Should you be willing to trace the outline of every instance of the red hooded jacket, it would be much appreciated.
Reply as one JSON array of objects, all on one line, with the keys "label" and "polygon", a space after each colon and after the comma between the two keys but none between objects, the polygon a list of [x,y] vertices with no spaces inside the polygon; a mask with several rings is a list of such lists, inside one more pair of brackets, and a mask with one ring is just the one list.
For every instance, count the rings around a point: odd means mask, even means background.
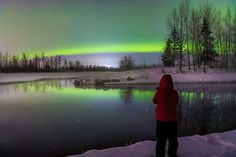
[{"label": "red hooded jacket", "polygon": [[153,98],[153,103],[156,104],[157,104],[156,111],[156,120],[163,121],[177,121],[177,117],[176,106],[177,106],[179,97],[175,89],[174,91],[173,83],[172,79],[170,75],[163,75],[160,81],[159,88],[157,88],[157,92],[155,94]]}]

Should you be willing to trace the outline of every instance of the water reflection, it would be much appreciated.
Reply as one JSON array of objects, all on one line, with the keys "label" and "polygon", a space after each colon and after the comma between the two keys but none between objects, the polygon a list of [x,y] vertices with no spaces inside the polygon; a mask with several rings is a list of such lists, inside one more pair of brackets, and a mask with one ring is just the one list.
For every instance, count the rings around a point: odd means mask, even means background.
[{"label": "water reflection", "polygon": [[[104,87],[84,86],[75,88],[73,85],[73,80],[45,80],[32,82],[0,85],[0,108],[0,148],[6,148],[8,156],[14,156],[14,154],[25,153],[25,156],[31,156],[23,150],[31,150],[30,152],[39,156],[63,156],[71,154],[77,154],[89,149],[98,148],[102,149],[113,146],[120,146],[126,143],[135,142],[143,140],[155,140],[155,107],[152,103],[152,98],[155,91],[155,86],[108,86]],[[178,106],[179,136],[183,136],[197,134],[203,134],[236,129],[236,84],[199,84],[195,85],[191,84],[181,85],[175,85],[180,96],[180,100]],[[35,139],[35,143],[29,142],[22,145],[22,141],[27,139]],[[39,147],[44,149],[34,150]],[[60,139],[60,143],[59,141],[54,139]]]},{"label": "water reflection", "polygon": [[[223,131],[232,129],[236,129],[236,91],[229,92],[227,88],[224,92],[220,92],[216,91],[208,93],[206,92],[191,92],[179,91],[181,98],[179,105],[179,117],[180,135],[196,134],[205,134],[218,131]],[[235,87],[231,87],[234,89],[235,91]]]},{"label": "water reflection", "polygon": [[[197,85],[189,87],[189,85],[181,88],[182,85],[177,85],[178,92],[180,96],[180,100],[178,106],[179,134],[181,136],[185,135],[200,134],[206,134],[211,132],[228,130],[236,128],[236,91],[235,84],[217,84],[217,87],[211,84],[209,89],[206,85],[202,86]],[[44,80],[42,81],[38,81],[5,85],[0,85],[0,96],[2,97],[5,95],[11,96],[14,93],[18,94],[23,93],[43,93],[47,94],[47,92],[52,91],[58,93],[63,92],[68,94],[68,95],[72,93],[77,94],[86,93],[92,98],[98,98],[101,91],[106,92],[103,94],[114,98],[118,96],[123,102],[125,104],[132,104],[136,100],[142,99],[144,101],[144,105],[148,104],[152,104],[152,97],[154,93],[154,87],[150,86],[86,86],[74,87],[73,80]],[[145,110],[147,110],[148,106],[145,106]]]},{"label": "water reflection", "polygon": [[120,89],[119,95],[120,93],[120,97],[124,102],[126,104],[131,104],[132,103],[133,95],[133,89],[132,88],[134,87],[127,87],[125,88],[121,90]]},{"label": "water reflection", "polygon": [[42,92],[44,93],[50,89],[54,89],[61,90],[63,86],[64,87],[70,86],[69,85],[71,81],[69,80],[48,80],[46,81],[37,81],[21,83],[9,84],[5,84],[0,86],[0,94],[2,95],[6,94],[9,95],[13,93],[19,93],[36,92]]}]

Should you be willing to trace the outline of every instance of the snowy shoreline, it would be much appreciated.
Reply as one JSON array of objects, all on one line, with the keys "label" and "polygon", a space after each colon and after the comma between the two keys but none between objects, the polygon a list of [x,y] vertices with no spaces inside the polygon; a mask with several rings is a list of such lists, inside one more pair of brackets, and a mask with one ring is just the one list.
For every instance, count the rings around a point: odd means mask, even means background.
[{"label": "snowy shoreline", "polygon": [[[0,73],[0,84],[32,81],[52,79],[92,79],[119,79],[121,82],[108,83],[113,85],[140,84],[154,84],[158,83],[162,75],[165,73],[171,74],[175,83],[229,83],[236,82],[236,71],[226,72],[220,69],[208,69],[207,73],[204,73],[200,70],[195,72],[192,70],[187,70],[183,73],[178,73],[177,68],[170,67],[172,68],[156,68],[146,69],[134,70],[119,72],[79,72],[57,73]],[[131,81],[127,81],[127,77],[131,77],[136,80]]]},{"label": "snowy shoreline", "polygon": [[[229,131],[221,133],[214,133],[202,136],[197,135],[191,136],[182,137],[178,138],[179,143],[178,154],[181,157],[235,157],[236,155],[236,130],[231,130],[233,131]],[[141,142],[138,142],[134,144],[127,146],[110,148],[102,150],[90,150],[82,154],[68,156],[71,157],[126,157],[148,157],[155,156],[155,141],[145,141]],[[167,157],[167,152],[166,155]]]}]

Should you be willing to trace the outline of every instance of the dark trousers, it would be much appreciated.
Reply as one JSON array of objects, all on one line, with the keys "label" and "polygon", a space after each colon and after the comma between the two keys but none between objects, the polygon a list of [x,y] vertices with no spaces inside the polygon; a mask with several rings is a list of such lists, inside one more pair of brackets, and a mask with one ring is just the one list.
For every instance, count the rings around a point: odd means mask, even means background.
[{"label": "dark trousers", "polygon": [[178,142],[177,135],[177,129],[178,125],[177,121],[166,122],[162,121],[157,121],[156,130],[156,140],[157,138],[156,147],[156,157],[165,157],[165,151],[166,141],[168,140],[169,143],[168,148],[168,153],[170,157],[176,157],[177,155]]}]

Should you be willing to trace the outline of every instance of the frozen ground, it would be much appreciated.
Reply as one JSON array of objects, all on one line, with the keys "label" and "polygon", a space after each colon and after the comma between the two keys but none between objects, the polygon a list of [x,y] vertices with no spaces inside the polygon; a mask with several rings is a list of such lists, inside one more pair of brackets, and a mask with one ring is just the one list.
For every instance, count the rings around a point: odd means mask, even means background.
[{"label": "frozen ground", "polygon": [[[0,83],[6,83],[17,82],[30,81],[42,79],[59,79],[70,78],[77,79],[75,78],[84,79],[119,79],[122,81],[115,84],[136,84],[155,83],[159,82],[160,78],[164,73],[168,73],[172,75],[174,82],[184,83],[193,82],[236,82],[236,71],[229,71],[227,72],[221,69],[207,69],[207,73],[203,73],[201,69],[196,72],[192,70],[184,70],[184,73],[180,73],[177,67],[171,68],[159,68],[153,68],[149,69],[135,70],[120,72],[84,72],[52,73],[0,73]],[[136,79],[136,80],[127,82],[127,78],[128,76]]]},{"label": "frozen ground", "polygon": [[[197,135],[184,137],[180,137],[179,140],[179,146],[178,153],[179,157],[236,157],[236,130],[226,132],[222,133],[215,133],[207,135],[201,136]],[[155,141],[142,141],[144,142],[139,142],[132,145],[122,147],[118,147],[110,148],[102,150],[90,150],[86,152],[83,154],[69,156],[72,157],[150,157],[155,155]]]}]

